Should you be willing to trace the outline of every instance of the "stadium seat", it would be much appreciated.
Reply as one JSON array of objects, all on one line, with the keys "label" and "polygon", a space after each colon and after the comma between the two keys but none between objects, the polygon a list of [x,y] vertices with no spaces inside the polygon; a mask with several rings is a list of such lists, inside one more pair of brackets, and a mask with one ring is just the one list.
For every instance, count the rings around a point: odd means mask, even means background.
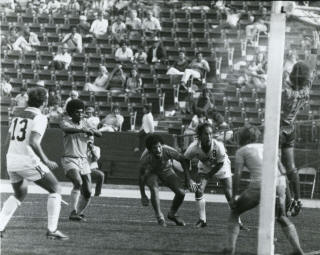
[{"label": "stadium seat", "polygon": [[3,59],[2,58],[1,63],[2,68],[16,68],[16,64],[18,63],[17,60],[13,59]]},{"label": "stadium seat", "polygon": [[[298,170],[299,175],[300,179],[300,185],[306,186],[311,186],[310,198],[312,199],[314,194],[315,187],[316,181],[316,171],[314,168],[310,168],[311,167],[307,168],[302,168]],[[300,190],[304,190],[303,188]]]},{"label": "stadium seat", "polygon": [[21,69],[21,74],[23,79],[34,79],[34,70],[30,69]]},{"label": "stadium seat", "polygon": [[18,74],[16,69],[14,68],[4,68],[3,71],[4,69],[4,74],[10,77],[11,78],[18,78]]}]

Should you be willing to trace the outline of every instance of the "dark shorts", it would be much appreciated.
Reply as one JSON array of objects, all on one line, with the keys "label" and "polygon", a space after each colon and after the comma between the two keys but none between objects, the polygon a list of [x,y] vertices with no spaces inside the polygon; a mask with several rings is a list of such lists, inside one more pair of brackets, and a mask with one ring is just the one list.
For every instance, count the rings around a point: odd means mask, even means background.
[{"label": "dark shorts", "polygon": [[180,178],[173,172],[172,174],[158,174],[150,172],[145,178],[145,184],[150,187],[150,186],[154,186],[158,187],[159,186],[159,182],[160,180],[162,184],[168,187],[172,190],[183,189],[183,185]]},{"label": "dark shorts", "polygon": [[295,129],[293,126],[290,126],[286,127],[282,127],[280,128],[279,141],[279,147],[282,149],[288,148],[292,148],[294,147],[295,139]]}]

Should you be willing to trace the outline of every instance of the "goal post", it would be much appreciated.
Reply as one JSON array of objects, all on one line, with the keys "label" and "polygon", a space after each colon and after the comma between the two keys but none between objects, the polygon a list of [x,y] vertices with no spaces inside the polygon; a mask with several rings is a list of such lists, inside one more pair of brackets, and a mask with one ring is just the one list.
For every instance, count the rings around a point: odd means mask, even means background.
[{"label": "goal post", "polygon": [[265,122],[264,133],[264,147],[262,175],[261,194],[259,213],[258,249],[258,255],[270,255],[274,254],[274,232],[275,210],[276,182],[278,151],[280,117],[281,103],[282,81],[283,62],[285,43],[285,35],[286,17],[284,13],[281,13],[282,1],[272,1],[272,10],[270,24],[270,30],[268,44],[268,66],[266,92]]}]

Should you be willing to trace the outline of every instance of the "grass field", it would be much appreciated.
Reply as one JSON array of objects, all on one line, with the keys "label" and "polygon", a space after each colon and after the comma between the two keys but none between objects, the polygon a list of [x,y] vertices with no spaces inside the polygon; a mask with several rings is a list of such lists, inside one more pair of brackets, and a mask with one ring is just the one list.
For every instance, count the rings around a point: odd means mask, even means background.
[{"label": "grass field", "polygon": [[[69,241],[55,241],[46,239],[46,195],[30,194],[23,205],[18,209],[8,226],[1,244],[1,255],[21,254],[25,255],[34,254],[61,254],[65,255],[72,254],[83,255],[92,254],[96,255],[105,254],[115,255],[122,254],[135,254],[139,255],[150,254],[220,254],[226,235],[226,226],[229,210],[226,203],[207,203],[207,209],[208,227],[203,229],[197,229],[193,226],[197,219],[196,207],[194,202],[184,202],[179,215],[183,217],[187,224],[185,227],[178,227],[168,221],[168,227],[161,227],[156,224],[151,206],[145,208],[140,205],[140,200],[124,198],[93,198],[91,205],[86,213],[88,222],[70,222],[68,218],[69,210],[68,206],[62,206],[59,229],[71,236]],[[297,227],[303,248],[307,251],[320,250],[320,219],[319,209],[304,209],[300,216],[292,219]],[[240,232],[236,253],[245,255],[256,254],[257,238],[257,209],[243,215],[242,220],[251,230],[247,232]],[[287,254],[291,251],[290,247],[279,227],[277,225],[275,249],[276,253]],[[167,213],[171,201],[162,201],[163,212]],[[8,194],[1,194],[1,202],[5,200]],[[69,196],[64,196],[65,201],[69,200]]]}]

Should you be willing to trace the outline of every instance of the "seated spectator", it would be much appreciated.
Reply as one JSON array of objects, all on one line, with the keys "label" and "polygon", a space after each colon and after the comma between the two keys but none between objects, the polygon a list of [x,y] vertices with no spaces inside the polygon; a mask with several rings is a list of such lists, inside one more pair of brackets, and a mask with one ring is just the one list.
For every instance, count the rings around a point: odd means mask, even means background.
[{"label": "seated spectator", "polygon": [[106,67],[101,65],[100,68],[100,72],[99,77],[98,75],[93,83],[86,83],[84,87],[84,90],[87,91],[106,91],[107,82],[109,78],[109,74],[107,69]]},{"label": "seated spectator", "polygon": [[208,91],[206,88],[202,90],[202,94],[200,96],[192,105],[192,110],[195,115],[198,112],[203,112],[206,116],[209,110],[212,106],[212,104],[209,97],[208,92]]},{"label": "seated spectator", "polygon": [[27,15],[31,15],[31,16],[35,14],[35,8],[32,2],[29,1],[27,4],[25,11],[25,12]]},{"label": "seated spectator", "polygon": [[40,40],[38,39],[38,35],[35,33],[30,31],[30,27],[28,25],[25,29],[25,34],[27,39],[28,37],[28,41],[31,46],[35,46],[40,45]]},{"label": "seated spectator", "polygon": [[66,44],[68,48],[69,52],[76,52],[81,53],[82,51],[82,36],[78,33],[77,28],[76,26],[72,26],[71,29],[71,33],[66,34],[62,41],[62,43]]},{"label": "seated spectator", "polygon": [[179,56],[178,58],[170,68],[168,69],[167,74],[168,75],[183,75],[185,70],[188,66],[189,65],[189,61],[187,59],[184,51],[180,50],[179,52]]},{"label": "seated spectator", "polygon": [[310,50],[312,48],[313,42],[312,44],[312,40],[308,35],[304,35],[302,40],[301,41],[301,48],[304,50]]},{"label": "seated spectator", "polygon": [[79,15],[79,20],[78,29],[79,33],[83,35],[84,37],[88,37],[93,35],[88,34],[90,33],[90,27],[91,27],[89,22],[87,22],[87,17],[83,15],[81,15],[80,17]]},{"label": "seated spectator", "polygon": [[28,52],[33,50],[32,46],[25,38],[25,31],[21,29],[18,29],[18,37],[14,43],[13,42],[13,46],[12,44],[13,50],[25,52]]},{"label": "seated spectator", "polygon": [[108,20],[103,18],[103,13],[101,12],[98,13],[98,18],[95,20],[93,22],[91,26],[90,31],[93,35],[95,37],[97,37],[102,36],[107,34],[108,28]]},{"label": "seated spectator", "polygon": [[56,69],[57,70],[63,70],[63,69],[67,70],[69,67],[71,63],[72,59],[71,55],[68,52],[68,47],[65,43],[63,46],[64,47],[58,46],[57,53],[54,57],[52,62],[50,64],[51,67]]},{"label": "seated spectator", "polygon": [[102,127],[98,130],[101,132],[116,132],[121,131],[122,126],[124,119],[124,118],[120,113],[120,109],[117,105],[113,107],[112,111],[113,112],[109,114],[101,121],[100,125],[102,125]]},{"label": "seated spectator", "polygon": [[240,10],[237,13],[237,11],[231,8],[225,8],[221,10],[221,11],[226,13],[227,17],[227,19],[223,21],[221,25],[213,25],[211,26],[215,29],[219,28],[222,29],[226,29],[230,28],[232,29],[237,28],[239,20],[240,20],[241,16],[245,14],[247,12],[243,10]]},{"label": "seated spectator", "polygon": [[37,10],[38,14],[48,14],[49,12],[47,5],[45,0],[40,0],[40,5],[39,5]]},{"label": "seated spectator", "polygon": [[255,38],[262,32],[265,34],[267,34],[267,27],[262,19],[258,17],[254,23],[246,26],[246,37],[247,39],[249,44],[254,45]]},{"label": "seated spectator", "polygon": [[69,0],[71,1],[67,4],[66,8],[67,12],[75,15],[80,13],[80,5],[77,0]]},{"label": "seated spectator", "polygon": [[157,34],[162,29],[159,21],[157,18],[153,17],[153,15],[152,11],[148,11],[146,15],[147,17],[147,18],[143,20],[142,25],[142,29],[145,35],[152,36]]},{"label": "seated spectator", "polygon": [[59,105],[61,105],[61,96],[59,95],[58,94],[56,89],[54,88],[50,88],[49,90],[48,103],[48,107],[51,107],[58,104]]},{"label": "seated spectator", "polygon": [[112,34],[114,38],[116,43],[118,43],[123,40],[125,39],[126,35],[126,26],[124,22],[122,20],[122,16],[117,16],[116,19],[115,24],[114,22],[111,28]]},{"label": "seated spectator", "polygon": [[136,93],[137,92],[141,92],[142,86],[142,80],[139,75],[137,69],[133,68],[130,73],[131,73],[130,76],[127,77],[125,83],[125,91],[128,92]]},{"label": "seated spectator", "polygon": [[135,10],[131,10],[129,11],[129,15],[126,19],[126,23],[125,23],[127,28],[130,32],[129,36],[137,37],[141,35],[140,30],[141,32],[142,25],[141,23],[141,19],[137,17],[137,11]]},{"label": "seated spectator", "polygon": [[27,107],[27,103],[29,98],[28,99],[27,89],[23,87],[21,87],[20,92],[15,98],[14,101],[17,107]]},{"label": "seated spectator", "polygon": [[[121,64],[117,64],[111,72],[107,81],[106,86],[105,86],[107,90],[114,88],[118,90],[122,90],[124,88],[126,79],[126,76],[122,68],[122,66]],[[120,85],[119,83],[120,81]]]},{"label": "seated spectator", "polygon": [[16,27],[12,26],[14,27],[9,28],[9,34],[1,34],[1,44],[7,48],[8,50],[12,50],[13,49],[13,45],[16,40],[17,40],[18,36],[17,32]]},{"label": "seated spectator", "polygon": [[64,112],[66,111],[66,107],[69,101],[73,100],[74,99],[78,99],[79,97],[79,93],[75,90],[71,90],[71,91],[68,98],[66,100],[63,108]]},{"label": "seated spectator", "polygon": [[13,0],[3,0],[5,1],[0,1],[0,10],[2,10],[6,13],[13,12],[15,11],[15,1]]},{"label": "seated spectator", "polygon": [[188,81],[191,76],[199,80],[202,78],[205,73],[210,71],[210,68],[208,63],[203,57],[201,52],[197,52],[196,54],[196,58],[190,63],[187,69],[185,69],[184,73],[181,80],[181,84],[184,86],[186,85]]},{"label": "seated spectator", "polygon": [[59,0],[52,0],[50,1],[49,1],[47,5],[47,10],[48,8],[49,13],[55,14],[60,12],[61,8],[61,4]]},{"label": "seated spectator", "polygon": [[87,116],[86,117],[87,122],[90,127],[90,128],[95,129],[97,129],[100,122],[100,121],[99,117],[98,117],[94,115],[95,111],[94,107],[90,106],[87,106],[85,111]]},{"label": "seated spectator", "polygon": [[49,121],[49,123],[56,123],[56,124],[60,122],[63,115],[63,108],[57,103],[55,104],[49,108],[49,113],[46,115]]},{"label": "seated spectator", "polygon": [[143,152],[145,143],[145,138],[148,134],[153,133],[154,133],[155,128],[154,125],[154,119],[151,110],[151,106],[147,104],[146,103],[143,107],[143,111],[142,124],[139,133],[139,149],[138,147],[134,148],[135,153],[136,152],[140,151]]},{"label": "seated spectator", "polygon": [[134,56],[134,62],[138,64],[147,64],[147,55],[144,49],[142,48],[144,47],[139,47],[137,51]]},{"label": "seated spectator", "polygon": [[165,62],[166,58],[166,53],[164,48],[163,47],[161,42],[158,37],[155,37],[153,46],[149,48],[147,55],[147,62],[150,64],[160,63],[161,62]]},{"label": "seated spectator", "polygon": [[132,62],[133,60],[133,52],[128,46],[127,48],[127,43],[125,41],[121,41],[120,43],[120,47],[116,50],[115,55],[115,57],[116,61],[121,62]]},{"label": "seated spectator", "polygon": [[11,94],[12,89],[12,85],[9,82],[9,77],[6,75],[2,75],[0,84],[1,86],[1,96],[10,96]]}]

